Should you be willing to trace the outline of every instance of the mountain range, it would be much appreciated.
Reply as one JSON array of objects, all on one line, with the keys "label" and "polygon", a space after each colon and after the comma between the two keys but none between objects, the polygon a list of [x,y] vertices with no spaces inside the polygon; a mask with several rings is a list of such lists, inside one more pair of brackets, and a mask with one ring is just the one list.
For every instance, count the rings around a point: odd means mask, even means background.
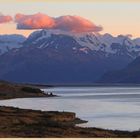
[{"label": "mountain range", "polygon": [[7,52],[12,49],[17,48],[23,47],[22,46],[22,44],[26,39],[27,38],[22,35],[12,34],[14,35],[0,35],[0,55],[1,55]]},{"label": "mountain range", "polygon": [[[97,81],[104,82],[108,82],[107,77],[111,75],[107,73],[111,74],[115,72],[119,72],[132,66],[135,61],[139,58],[140,54],[140,38],[132,39],[128,36],[121,35],[114,37],[108,33],[103,35],[94,33],[89,33],[75,34],[58,30],[40,30],[32,33],[28,38],[18,35],[9,37],[12,41],[6,41],[6,45],[0,48],[6,49],[6,51],[1,51],[0,58],[0,79],[6,80],[14,82],[29,83],[54,84],[89,84],[93,83]],[[11,45],[11,48],[10,45],[15,43],[15,45]],[[15,40],[11,37],[16,38]],[[0,42],[1,47],[1,40]]]}]

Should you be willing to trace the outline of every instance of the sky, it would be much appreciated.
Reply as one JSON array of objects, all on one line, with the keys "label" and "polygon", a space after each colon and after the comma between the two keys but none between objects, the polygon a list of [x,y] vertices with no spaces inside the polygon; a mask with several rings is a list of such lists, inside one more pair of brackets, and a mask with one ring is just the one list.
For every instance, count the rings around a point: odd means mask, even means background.
[{"label": "sky", "polygon": [[[77,18],[81,17],[93,23],[94,27],[91,27],[88,22],[85,22],[81,24],[83,25],[78,27],[82,27],[84,30],[85,23],[86,25],[88,24],[88,30],[94,31],[97,29],[99,33],[103,34],[105,33],[109,33],[115,36],[121,34],[125,35],[130,34],[135,38],[140,36],[140,0],[0,0],[0,15],[5,16],[7,17],[5,19],[4,17],[4,22],[0,23],[0,34],[22,34],[26,36],[27,36],[32,32],[37,29],[32,28],[32,29],[28,27],[28,31],[26,28],[22,28],[18,29],[17,24],[20,26],[24,24],[25,26],[25,21],[22,21],[25,19],[18,19],[18,22],[15,18],[15,15],[19,14],[30,15],[36,15],[37,13],[41,13],[47,15],[52,18],[55,22],[59,22],[55,24],[55,28],[59,28],[64,29],[65,24],[59,24],[63,21],[64,23],[68,24],[66,21],[66,17],[63,19],[59,18],[62,16],[69,15],[73,16],[73,17],[69,17],[76,21],[72,24],[67,27],[66,27],[69,32],[70,30],[77,31],[74,29],[79,25],[75,23],[79,22],[83,19],[77,19]],[[6,16],[12,16],[13,20],[11,20]],[[98,27],[102,27],[102,30],[98,30]],[[72,18],[76,16],[76,20],[75,19]],[[73,26],[71,25],[75,26],[75,28],[70,27]],[[81,29],[77,30],[78,31]]]}]

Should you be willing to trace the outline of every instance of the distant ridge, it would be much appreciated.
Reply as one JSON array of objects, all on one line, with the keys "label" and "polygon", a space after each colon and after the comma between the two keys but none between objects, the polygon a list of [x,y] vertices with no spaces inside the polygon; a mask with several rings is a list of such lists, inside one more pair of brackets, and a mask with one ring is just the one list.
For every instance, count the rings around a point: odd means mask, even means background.
[{"label": "distant ridge", "polygon": [[123,69],[122,70],[109,72],[103,75],[101,79],[98,81],[101,83],[117,83],[124,84],[122,83],[131,84],[140,84],[140,57],[137,58],[126,67]]}]

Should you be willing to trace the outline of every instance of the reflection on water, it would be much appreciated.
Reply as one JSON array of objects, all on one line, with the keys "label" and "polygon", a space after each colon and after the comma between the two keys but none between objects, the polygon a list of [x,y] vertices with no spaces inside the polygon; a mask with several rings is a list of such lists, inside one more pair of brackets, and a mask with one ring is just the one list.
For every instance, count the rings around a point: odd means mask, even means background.
[{"label": "reflection on water", "polygon": [[52,92],[55,94],[60,95],[60,97],[46,98],[36,98],[16,99],[6,100],[0,101],[0,105],[5,105],[18,107],[23,108],[27,108],[40,110],[46,110],[46,111],[50,110],[57,111],[55,110],[64,111],[71,111],[76,112],[77,116],[83,119],[88,120],[88,123],[82,124],[80,124],[80,126],[87,127],[98,127],[110,129],[129,130],[138,130],[140,127],[140,88],[138,87],[55,87],[57,88],[42,89],[46,92]]}]

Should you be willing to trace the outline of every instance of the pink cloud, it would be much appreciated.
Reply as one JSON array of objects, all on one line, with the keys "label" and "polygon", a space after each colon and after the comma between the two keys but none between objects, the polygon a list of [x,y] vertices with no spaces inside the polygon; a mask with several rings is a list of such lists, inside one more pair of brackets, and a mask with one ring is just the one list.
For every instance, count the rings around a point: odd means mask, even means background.
[{"label": "pink cloud", "polygon": [[96,26],[95,24],[88,20],[84,18],[77,16],[72,16],[66,15],[68,16],[63,16],[55,18],[49,16],[41,13],[39,13],[32,15],[28,15],[18,14],[15,16],[15,20],[17,23],[17,29],[59,29],[64,31],[75,32],[98,32],[102,30],[102,27],[100,26]]},{"label": "pink cloud", "polygon": [[49,29],[53,27],[54,27],[55,23],[54,19],[44,14],[38,13],[34,15],[29,15],[17,14],[15,17],[15,21],[18,23],[17,26],[18,29]]},{"label": "pink cloud", "polygon": [[96,26],[95,24],[88,20],[79,16],[71,16],[67,15],[69,16],[63,16],[56,18],[56,28],[67,31],[76,32],[98,32],[102,30],[102,27],[100,26]]},{"label": "pink cloud", "polygon": [[12,17],[8,15],[4,16],[6,15],[0,15],[0,24],[6,23],[12,21]]}]

